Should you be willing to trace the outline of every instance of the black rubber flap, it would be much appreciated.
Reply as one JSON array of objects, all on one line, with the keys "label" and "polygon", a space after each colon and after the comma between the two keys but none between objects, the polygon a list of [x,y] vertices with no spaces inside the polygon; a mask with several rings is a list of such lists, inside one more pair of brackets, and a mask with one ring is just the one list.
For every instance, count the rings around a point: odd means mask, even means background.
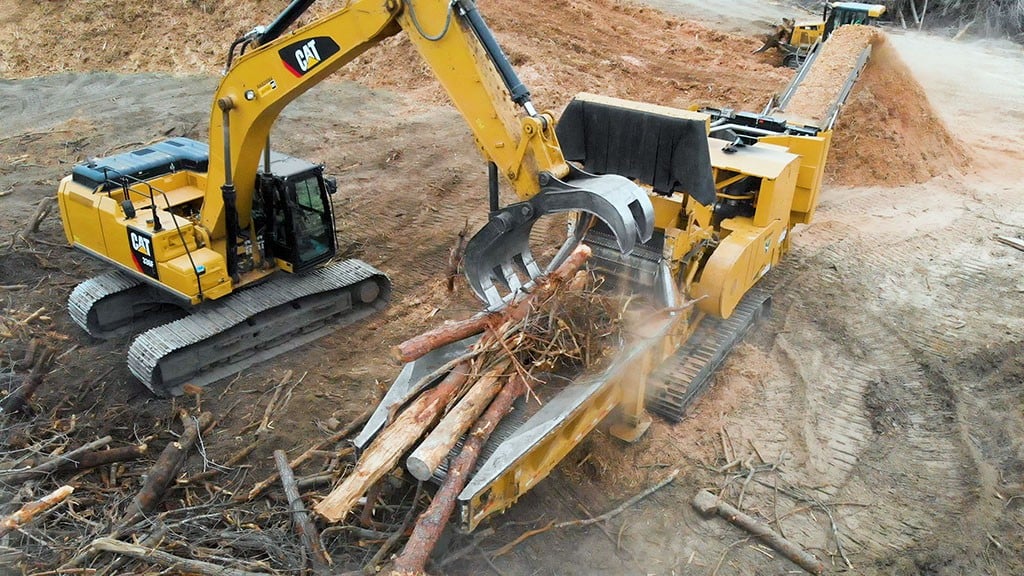
[{"label": "black rubber flap", "polygon": [[638,180],[653,187],[655,192],[666,195],[676,192],[687,192],[703,205],[710,205],[715,200],[715,195],[705,123],[698,120],[667,116],[650,112],[576,99],[569,104],[557,125],[556,132],[566,160],[582,163],[586,171],[599,174],[616,174]]}]

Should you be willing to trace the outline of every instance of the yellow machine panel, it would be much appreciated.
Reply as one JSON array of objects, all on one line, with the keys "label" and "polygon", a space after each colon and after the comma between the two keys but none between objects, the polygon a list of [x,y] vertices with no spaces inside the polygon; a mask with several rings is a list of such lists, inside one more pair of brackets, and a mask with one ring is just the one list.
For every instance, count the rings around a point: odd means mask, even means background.
[{"label": "yellow machine panel", "polygon": [[810,223],[816,207],[831,140],[832,130],[820,132],[817,136],[801,136],[783,135],[762,137],[760,141],[785,147],[801,157],[790,219],[791,225]]},{"label": "yellow machine panel", "polygon": [[[138,184],[127,189],[132,202],[125,204],[125,188],[91,189],[73,181],[71,175],[63,179],[58,191],[66,234],[70,243],[100,258],[120,265],[123,269],[149,282],[158,282],[165,289],[191,304],[197,304],[204,299],[215,299],[231,293],[231,283],[226,271],[223,257],[203,245],[206,241],[192,220],[172,213],[170,209],[202,198],[202,191],[193,184],[198,176],[185,171],[160,178],[149,184]],[[151,194],[150,188],[173,191],[166,194]],[[133,215],[126,214],[126,209],[133,211]]]},{"label": "yellow machine panel", "polygon": [[706,263],[700,280],[693,285],[692,296],[701,300],[696,304],[700,310],[720,318],[728,318],[747,291],[777,263],[783,251],[787,228],[782,221],[776,221],[765,227],[753,226],[748,219],[738,218],[723,221],[721,227],[728,235],[720,243]]}]

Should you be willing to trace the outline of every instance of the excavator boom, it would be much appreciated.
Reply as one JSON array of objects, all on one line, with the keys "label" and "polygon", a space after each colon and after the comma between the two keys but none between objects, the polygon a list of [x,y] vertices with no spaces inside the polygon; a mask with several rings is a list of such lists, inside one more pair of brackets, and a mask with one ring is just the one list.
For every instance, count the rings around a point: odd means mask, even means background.
[{"label": "excavator boom", "polygon": [[[329,196],[337,187],[319,165],[271,151],[270,135],[276,119],[290,102],[390,36],[404,32],[450,96],[472,132],[489,169],[491,221],[468,242],[465,271],[476,294],[492,308],[500,308],[547,269],[534,259],[529,241],[531,228],[543,215],[580,212],[580,223],[602,222],[613,234],[623,253],[651,237],[654,211],[645,191],[625,177],[585,173],[567,164],[558,143],[552,114],[538,111],[472,0],[356,0],[289,32],[314,1],[295,0],[268,26],[255,28],[232,43],[224,76],[213,97],[209,145],[180,138],[80,165],[62,182],[59,197],[68,242],[117,267],[119,271],[86,282],[72,293],[69,303],[74,318],[90,335],[107,337],[177,317],[174,323],[157,325],[135,340],[128,353],[131,371],[157,394],[179,394],[185,383],[202,385],[310,340],[309,336],[357,319],[387,304],[391,283],[384,274],[361,262],[331,263],[336,251],[334,217]],[[555,267],[582,238],[583,230],[568,235],[549,267]],[[501,208],[498,200],[501,181],[509,185],[519,201]]]},{"label": "excavator boom", "polygon": [[[211,164],[203,223],[216,239],[231,238],[232,213],[246,214],[250,211],[257,168],[273,121],[288,102],[387,37],[404,30],[468,124],[486,161],[494,166],[492,188],[503,178],[522,202],[500,209],[492,196],[492,221],[467,245],[466,273],[474,292],[490,306],[501,307],[509,297],[544,271],[534,260],[528,241],[530,229],[542,215],[578,210],[590,213],[613,229],[624,253],[650,237],[654,213],[643,189],[615,175],[597,176],[571,169],[560,151],[551,114],[537,111],[524,84],[519,79],[472,0],[358,0],[286,36],[278,36],[283,22],[293,21],[312,1],[296,2],[265,30],[252,37],[266,42],[236,60],[215,94],[217,106],[211,118],[211,149],[224,149],[223,162]],[[237,226],[243,229],[249,224],[241,218]],[[548,268],[558,265],[558,256]]]}]

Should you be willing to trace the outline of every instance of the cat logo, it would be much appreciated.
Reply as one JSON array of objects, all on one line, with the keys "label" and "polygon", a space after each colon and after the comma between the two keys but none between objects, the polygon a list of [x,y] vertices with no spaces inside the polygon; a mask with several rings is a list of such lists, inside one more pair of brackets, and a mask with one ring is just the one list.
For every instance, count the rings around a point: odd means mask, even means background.
[{"label": "cat logo", "polygon": [[158,275],[153,252],[153,245],[151,236],[140,231],[128,228],[128,236],[130,249],[133,262],[137,271],[141,272],[153,278],[158,278]]},{"label": "cat logo", "polygon": [[300,77],[317,67],[324,61],[340,51],[339,46],[331,37],[319,36],[294,42],[279,50],[279,54],[286,69],[296,77]]},{"label": "cat logo", "polygon": [[139,254],[152,257],[152,246],[151,239],[144,236],[133,231],[129,231],[129,235],[132,249]]}]

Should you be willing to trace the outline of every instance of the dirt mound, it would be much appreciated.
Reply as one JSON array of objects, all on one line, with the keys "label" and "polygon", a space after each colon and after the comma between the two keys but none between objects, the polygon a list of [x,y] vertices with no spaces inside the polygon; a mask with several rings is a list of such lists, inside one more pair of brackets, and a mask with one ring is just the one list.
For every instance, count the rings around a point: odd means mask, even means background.
[{"label": "dirt mound", "polygon": [[[756,39],[717,32],[646,7],[609,0],[581,1],[575,0],[537,1],[485,0],[480,8],[525,83],[533,90],[538,107],[561,108],[577,91],[587,91],[678,106],[694,104],[724,104],[758,110],[790,73],[772,65],[770,56],[749,54],[759,44]],[[230,41],[256,24],[270,22],[282,3],[253,1],[229,3],[169,0],[26,3],[0,0],[0,73],[8,77],[25,77],[64,71],[162,71],[184,73],[221,71]],[[430,104],[447,101],[444,93],[403,34],[385,41],[380,49],[372,50],[342,71],[341,76],[372,86],[414,93]],[[339,4],[324,2],[306,20]]]},{"label": "dirt mound", "polygon": [[[560,110],[576,92],[584,91],[678,107],[709,105],[756,111],[789,80],[791,71],[773,65],[774,55],[750,53],[759,43],[758,39],[718,32],[647,7],[613,0],[566,0],[538,1],[485,0],[480,7],[539,107]],[[197,0],[115,1],[28,3],[0,0],[0,74],[9,77],[26,77],[65,71],[169,72],[173,73],[220,72],[231,40],[258,23],[270,22],[281,3],[260,1],[217,3]],[[838,124],[828,174],[829,181],[850,185],[897,184],[925,180],[953,166],[964,166],[966,156],[931,111],[925,97],[896,56],[883,43],[854,93]],[[411,94],[426,106],[447,102],[446,95],[403,34],[389,39],[348,66],[340,75],[367,85]],[[307,20],[335,8],[338,2],[317,4]],[[829,42],[842,42],[842,28]]]},{"label": "dirt mound", "polygon": [[829,182],[851,186],[882,185],[892,186],[924,182],[953,168],[962,170],[970,166],[969,154],[952,135],[933,109],[924,91],[891,45],[880,36],[873,49],[871,58],[840,114],[836,126],[826,176]]},{"label": "dirt mound", "polygon": [[841,27],[829,37],[810,71],[786,107],[786,118],[822,125],[846,80],[853,71],[864,48],[872,45],[872,55],[841,112],[836,126],[826,176],[829,181],[851,186],[878,185],[898,185],[925,181],[954,168],[965,168],[968,162],[966,153],[937,117],[926,96],[905,65],[877,28],[850,25]]},{"label": "dirt mound", "polygon": [[[524,83],[532,89],[537,105],[552,108],[564,106],[574,94],[584,91],[668,105],[727,105],[750,109],[760,109],[778,86],[784,85],[790,73],[773,65],[769,56],[750,54],[759,43],[756,39],[718,32],[647,7],[611,0],[561,0],[547,3],[492,0],[481,4],[481,9]],[[347,76],[374,86],[413,91],[435,103],[447,99],[404,35],[388,40],[386,50],[370,52],[343,73]]]}]

